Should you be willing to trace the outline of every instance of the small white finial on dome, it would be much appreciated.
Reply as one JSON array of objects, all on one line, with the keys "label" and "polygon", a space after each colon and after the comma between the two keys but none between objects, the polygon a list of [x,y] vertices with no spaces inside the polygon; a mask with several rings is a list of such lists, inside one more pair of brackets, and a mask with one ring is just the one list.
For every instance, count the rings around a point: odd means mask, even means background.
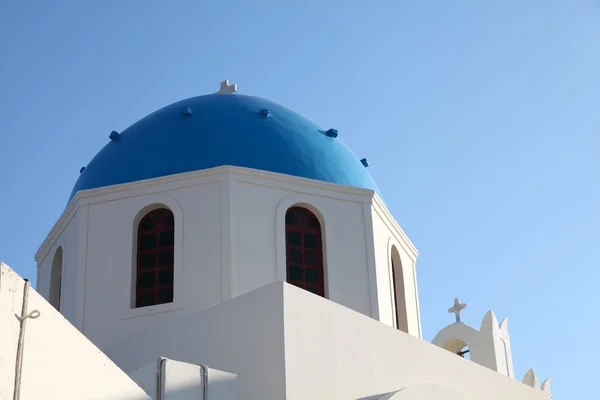
[{"label": "small white finial on dome", "polygon": [[229,85],[229,80],[224,80],[226,81],[222,81],[220,85],[220,90],[215,94],[231,94],[237,92],[237,84],[235,84]]},{"label": "small white finial on dome", "polygon": [[455,297],[453,307],[452,307],[448,309],[448,313],[454,313],[456,317],[456,323],[460,323],[462,322],[461,317],[461,311],[467,307],[467,306],[466,302],[461,304],[459,299]]}]

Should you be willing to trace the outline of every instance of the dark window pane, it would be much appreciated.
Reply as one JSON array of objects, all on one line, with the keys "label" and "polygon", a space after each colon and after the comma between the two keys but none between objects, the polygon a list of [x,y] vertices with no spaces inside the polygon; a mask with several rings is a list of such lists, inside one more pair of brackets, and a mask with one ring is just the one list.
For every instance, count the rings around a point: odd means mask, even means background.
[{"label": "dark window pane", "polygon": [[315,234],[311,234],[305,233],[304,236],[304,246],[305,248],[316,249],[317,247],[317,238]]},{"label": "dark window pane", "polygon": [[173,284],[173,268],[167,268],[169,269],[160,270],[159,273],[159,285],[169,285]]},{"label": "dark window pane", "polygon": [[293,212],[292,211],[288,211],[286,214],[286,225],[296,225],[296,220]]},{"label": "dark window pane", "polygon": [[158,295],[158,304],[168,303],[173,301],[173,287],[169,288],[160,289]]},{"label": "dark window pane", "polygon": [[163,218],[165,210],[163,209],[158,209],[153,211],[148,215],[151,215],[154,220],[155,218],[155,221],[159,221],[160,222]]},{"label": "dark window pane", "polygon": [[156,255],[155,251],[150,253],[143,253],[139,255],[138,268],[143,269],[149,269],[155,267],[156,263]]},{"label": "dark window pane", "polygon": [[288,251],[288,261],[289,263],[302,264],[302,251],[298,249],[289,248]]},{"label": "dark window pane", "polygon": [[173,265],[174,261],[174,254],[173,250],[163,250],[159,252],[159,266],[164,266]]},{"label": "dark window pane", "polygon": [[155,272],[153,271],[151,272],[144,272],[139,275],[138,282],[138,288],[141,289],[147,289],[152,288],[155,284]]},{"label": "dark window pane", "polygon": [[289,280],[296,281],[302,281],[303,279],[303,271],[301,267],[292,265],[289,267],[289,271],[290,277],[289,275]]},{"label": "dark window pane", "polygon": [[148,292],[139,293],[136,306],[138,307],[142,307],[149,306],[154,304],[154,293],[155,292],[152,291]]},{"label": "dark window pane", "polygon": [[296,218],[298,221],[302,221],[304,218],[305,214],[305,210],[301,208],[295,208],[294,211]]},{"label": "dark window pane", "polygon": [[140,236],[139,243],[139,248],[142,250],[150,250],[155,248],[156,246],[156,235],[154,234],[144,234]]},{"label": "dark window pane", "polygon": [[164,225],[167,227],[174,227],[174,217],[172,213],[170,213],[165,217],[164,221]]},{"label": "dark window pane", "polygon": [[321,252],[321,229],[319,221],[313,213],[308,210],[301,207],[291,207],[286,214],[286,248],[287,270],[288,274],[287,281],[296,286],[310,291],[318,295],[323,295],[323,256]]},{"label": "dark window pane", "polygon": [[167,231],[165,232],[161,232],[160,235],[160,240],[159,242],[161,247],[170,247],[174,245],[174,231]]},{"label": "dark window pane", "polygon": [[313,229],[320,229],[319,223],[315,216],[310,216],[307,222],[307,227]]},{"label": "dark window pane", "polygon": [[138,229],[137,281],[136,290],[136,307],[141,307],[170,302],[173,300],[173,271],[174,255],[173,251],[174,241],[174,222],[173,213],[165,208],[159,208],[148,213],[140,222]]},{"label": "dark window pane", "polygon": [[317,257],[317,252],[308,250],[304,250],[304,264],[312,266],[318,266],[319,264],[318,255]]},{"label": "dark window pane", "polygon": [[288,232],[288,245],[295,246],[301,246],[301,233],[299,232]]},{"label": "dark window pane", "polygon": [[140,229],[141,231],[145,231],[152,230],[153,228],[153,224],[151,219],[149,218],[145,218],[141,221],[140,225]]},{"label": "dark window pane", "polygon": [[318,271],[313,269],[307,268],[305,270],[306,277],[306,281],[307,283],[318,284],[319,282]]}]

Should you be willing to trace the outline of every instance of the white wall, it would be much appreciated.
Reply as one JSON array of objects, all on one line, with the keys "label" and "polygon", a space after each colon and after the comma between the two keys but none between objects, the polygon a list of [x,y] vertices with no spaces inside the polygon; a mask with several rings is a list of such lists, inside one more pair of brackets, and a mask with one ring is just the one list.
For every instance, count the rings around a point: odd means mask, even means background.
[{"label": "white wall", "polygon": [[465,397],[461,393],[449,388],[439,385],[423,384],[409,387],[396,392],[385,395],[371,400],[441,400],[439,399],[448,400],[465,400]]},{"label": "white wall", "polygon": [[60,312],[68,320],[81,331],[83,326],[83,316],[84,294],[86,250],[87,238],[88,206],[81,206],[71,214],[66,216],[62,222],[62,226],[55,228],[60,228],[59,234],[50,235],[44,254],[38,256],[38,273],[36,285],[36,289],[45,299],[49,299],[52,264],[55,255],[59,247],[63,250],[61,297]]},{"label": "white wall", "polygon": [[[204,364],[238,375],[239,400],[326,399],[379,399],[386,394],[425,384],[433,384],[445,393],[459,393],[466,400],[550,400],[548,395],[408,334],[404,333],[347,308],[285,283],[274,283],[226,302],[210,309],[186,316],[172,325],[155,329],[111,349],[107,353],[118,365],[127,370],[152,362],[160,355],[194,364]],[[431,393],[433,388],[404,390],[403,399],[411,393]]]},{"label": "white wall", "polygon": [[[221,302],[221,185],[219,181],[165,193],[152,193],[144,196],[128,197],[116,201],[100,202],[89,206],[88,238],[86,272],[85,318],[84,333],[102,348],[113,345],[128,335],[170,321],[175,313],[192,312],[210,307]],[[175,286],[173,303],[137,309],[132,309],[135,250],[135,233],[138,227],[134,221],[143,209],[156,204],[165,205],[173,211],[175,219]],[[153,315],[152,319],[145,318],[144,315]]]},{"label": "white wall", "polygon": [[155,399],[174,400],[195,400],[202,399],[227,400],[238,400],[237,375],[200,365],[192,364],[164,358],[160,358],[155,362],[147,364],[128,373],[130,377]]},{"label": "white wall", "polygon": [[[24,339],[21,389],[21,400],[53,399],[76,400],[138,400],[151,399],[146,393],[75,328],[34,290],[29,288],[28,311],[38,310],[40,314],[38,319],[27,319]],[[4,264],[0,263],[0,319],[2,328],[0,330],[0,399],[12,399],[14,386],[16,358],[20,328],[20,322],[15,315],[20,315],[23,300],[24,282],[16,273]]]},{"label": "white wall", "polygon": [[400,257],[400,265],[395,265],[398,270],[401,266],[403,286],[397,285],[396,289],[399,294],[404,296],[405,313],[408,329],[408,333],[416,337],[422,338],[415,264],[418,253],[412,244],[406,241],[406,237],[397,224],[382,205],[376,203],[369,208],[372,220],[376,277],[379,320],[390,326],[395,327],[395,309],[391,269],[392,249],[396,248]]},{"label": "white wall", "polygon": [[124,370],[129,371],[150,363],[156,365],[157,357],[164,357],[192,364],[203,364],[216,369],[232,373],[238,376],[239,398],[243,400],[281,400],[285,398],[285,383],[283,326],[283,283],[276,283],[230,300],[212,308],[195,313],[187,314],[171,324],[146,331],[106,351],[107,355]]},{"label": "white wall", "polygon": [[373,320],[334,303],[328,302],[290,285],[284,285],[285,362],[287,399],[375,399],[377,394],[383,394],[422,384],[435,384],[461,393],[465,400],[549,400],[549,395],[525,385],[422,340]]},{"label": "white wall", "polygon": [[363,214],[362,203],[353,199],[347,199],[334,192],[322,193],[316,192],[309,187],[296,187],[297,192],[266,186],[264,181],[248,180],[238,184],[237,212],[238,222],[236,227],[239,246],[239,295],[279,280],[285,280],[285,210],[296,205],[303,206],[312,211],[320,219],[322,231],[325,272],[325,293],[328,298],[367,315],[371,315],[370,292],[368,273],[365,222]]},{"label": "white wall", "polygon": [[[375,271],[373,224],[369,210],[374,200],[372,191],[265,172],[229,167],[213,169],[80,192],[65,211],[36,255],[40,272],[39,285],[46,296],[49,283],[51,260],[58,245],[64,250],[64,282],[61,311],[103,351],[143,331],[174,321],[184,314],[197,312],[276,281],[286,280],[285,251],[285,211],[296,204],[311,209],[321,221],[323,231],[326,297],[373,318],[379,318],[377,301],[379,289],[389,291],[389,276]],[[132,299],[134,272],[136,219],[153,205],[165,205],[173,211],[175,218],[175,298],[173,303],[132,310]],[[390,228],[377,226],[376,230],[385,232],[374,239],[386,249]]]}]

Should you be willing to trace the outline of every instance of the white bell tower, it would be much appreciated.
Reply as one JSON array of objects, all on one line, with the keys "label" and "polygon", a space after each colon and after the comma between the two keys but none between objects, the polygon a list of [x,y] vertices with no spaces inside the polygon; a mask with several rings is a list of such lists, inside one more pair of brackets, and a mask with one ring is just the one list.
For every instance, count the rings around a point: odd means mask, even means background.
[{"label": "white bell tower", "polygon": [[459,355],[464,355],[468,348],[470,360],[493,370],[508,377],[514,378],[510,340],[507,327],[509,321],[505,318],[499,325],[495,314],[490,310],[484,317],[479,330],[464,323],[461,317],[461,312],[467,305],[462,303],[456,298],[453,306],[447,312],[456,314],[456,322],[444,328],[437,334],[432,343]]}]

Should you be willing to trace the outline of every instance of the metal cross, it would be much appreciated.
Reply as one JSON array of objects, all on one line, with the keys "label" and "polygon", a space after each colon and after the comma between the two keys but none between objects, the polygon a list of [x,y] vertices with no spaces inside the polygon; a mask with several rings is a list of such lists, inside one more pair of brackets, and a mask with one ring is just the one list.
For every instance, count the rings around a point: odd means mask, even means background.
[{"label": "metal cross", "polygon": [[448,313],[454,313],[456,318],[456,322],[458,323],[462,322],[461,317],[461,311],[467,307],[467,304],[463,303],[461,304],[459,299],[455,297],[453,307],[452,307],[448,309]]},{"label": "metal cross", "polygon": [[237,92],[237,84],[235,84],[229,85],[229,82],[230,81],[226,80],[220,83],[220,90],[216,93],[219,94],[231,94]]}]

